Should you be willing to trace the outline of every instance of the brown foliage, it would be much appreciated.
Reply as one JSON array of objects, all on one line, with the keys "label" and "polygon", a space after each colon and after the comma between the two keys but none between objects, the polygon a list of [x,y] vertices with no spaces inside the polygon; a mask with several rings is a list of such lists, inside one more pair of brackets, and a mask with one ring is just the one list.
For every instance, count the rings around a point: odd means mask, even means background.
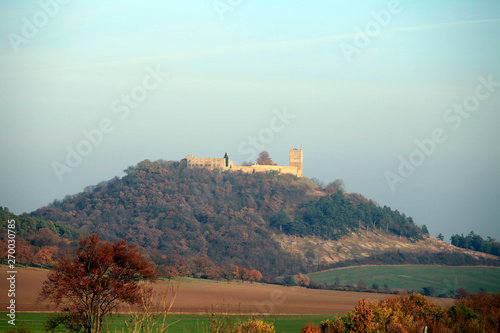
[{"label": "brown foliage", "polygon": [[269,154],[267,151],[264,151],[260,152],[258,157],[257,160],[257,164],[262,165],[274,165],[274,163]]},{"label": "brown foliage", "polygon": [[17,242],[16,247],[17,257],[16,255],[17,262],[30,263],[34,263],[35,261],[36,256],[34,252],[35,247],[30,246],[27,242],[21,239]]},{"label": "brown foliage", "polygon": [[402,294],[377,302],[371,303],[368,307],[363,299],[353,311],[343,318],[337,318],[333,321],[329,320],[322,322],[322,331],[327,333],[348,331],[357,332],[421,332],[425,326],[429,332],[500,332],[500,293],[494,294],[479,293],[473,294],[462,292],[463,297],[458,299],[455,304],[449,309],[442,308],[431,302],[424,296],[419,294],[406,295]]},{"label": "brown foliage", "polygon": [[233,269],[232,276],[235,279],[239,279],[252,282],[261,280],[263,276],[262,273],[257,270],[253,269],[254,270],[250,270],[244,267],[235,265]]},{"label": "brown foliage", "polygon": [[301,273],[299,273],[295,275],[297,282],[300,286],[309,286],[310,280],[309,282],[309,277],[305,276]]},{"label": "brown foliage", "polygon": [[409,295],[401,294],[371,305],[374,316],[374,321],[377,327],[389,331],[394,331],[401,327],[405,330],[411,332],[419,330],[424,326],[432,326],[445,319],[446,310],[430,302],[425,296],[418,294]]},{"label": "brown foliage", "polygon": [[373,314],[371,307],[366,307],[366,302],[363,298],[358,304],[355,308],[355,312],[353,318],[353,331],[358,332],[372,332],[372,325],[371,321]]},{"label": "brown foliage", "polygon": [[318,325],[309,322],[304,325],[300,331],[300,333],[321,333],[321,329]]},{"label": "brown foliage", "polygon": [[53,260],[55,256],[58,251],[59,250],[57,246],[52,245],[50,246],[44,246],[37,252],[36,257],[40,263],[45,264],[52,264],[54,260]]},{"label": "brown foliage", "polygon": [[130,245],[124,240],[114,243],[101,241],[97,235],[91,235],[84,239],[80,239],[80,245],[74,258],[66,257],[56,264],[48,275],[39,294],[39,301],[47,300],[58,306],[64,304],[63,310],[66,314],[63,323],[67,326],[72,327],[79,326],[84,328],[85,332],[97,332],[101,330],[103,318],[117,307],[122,302],[133,304],[140,301],[140,290],[138,282],[143,279],[154,281],[157,275],[151,266],[139,252],[138,247],[134,245]]},{"label": "brown foliage", "polygon": [[249,279],[251,282],[255,281],[257,282],[261,280],[263,276],[262,273],[257,270],[254,269],[250,271],[249,275]]},{"label": "brown foliage", "polygon": [[323,333],[344,333],[346,329],[344,322],[340,319],[336,317],[335,316],[334,320],[326,320],[321,323],[321,329]]},{"label": "brown foliage", "polygon": [[179,273],[175,267],[171,266],[163,266],[162,268],[161,266],[159,272],[161,276],[162,276],[169,279],[173,278],[177,278],[179,275]]},{"label": "brown foliage", "polygon": [[463,312],[465,312],[462,318],[476,322],[487,332],[500,332],[500,293],[493,294],[482,292],[475,294],[470,294],[464,297],[460,298],[456,301],[457,306],[466,307]]}]

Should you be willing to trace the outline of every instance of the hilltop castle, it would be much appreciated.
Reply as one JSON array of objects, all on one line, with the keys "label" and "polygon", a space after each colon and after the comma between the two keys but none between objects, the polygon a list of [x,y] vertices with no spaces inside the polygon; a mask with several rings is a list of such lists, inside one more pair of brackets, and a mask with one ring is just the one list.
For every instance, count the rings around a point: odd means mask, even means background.
[{"label": "hilltop castle", "polygon": [[244,173],[266,172],[271,171],[275,171],[281,174],[291,174],[299,177],[303,177],[303,153],[301,149],[291,148],[289,154],[289,166],[265,165],[260,165],[256,164],[250,165],[235,165],[229,158],[227,151],[223,158],[201,158],[193,157],[193,154],[188,154],[186,158],[182,160],[188,168],[204,168],[213,170],[217,169],[233,171],[240,171]]}]

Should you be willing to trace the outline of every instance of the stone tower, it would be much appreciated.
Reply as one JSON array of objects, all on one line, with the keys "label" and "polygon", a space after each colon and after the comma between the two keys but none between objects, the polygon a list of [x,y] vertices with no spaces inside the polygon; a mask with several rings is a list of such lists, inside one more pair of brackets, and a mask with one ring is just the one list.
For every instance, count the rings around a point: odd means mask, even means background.
[{"label": "stone tower", "polygon": [[303,174],[303,151],[300,149],[291,148],[290,150],[289,157],[289,165],[297,168],[297,176],[302,178]]}]

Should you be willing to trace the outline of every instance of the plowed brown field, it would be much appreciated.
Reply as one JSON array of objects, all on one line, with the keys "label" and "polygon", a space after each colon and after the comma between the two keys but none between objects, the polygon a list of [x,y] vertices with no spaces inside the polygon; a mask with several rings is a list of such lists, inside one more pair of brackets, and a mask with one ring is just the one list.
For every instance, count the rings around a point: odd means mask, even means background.
[{"label": "plowed brown field", "polygon": [[[180,283],[178,293],[171,312],[198,313],[203,313],[211,311],[212,307],[222,308],[233,313],[263,313],[286,314],[345,314],[354,308],[359,300],[380,300],[390,296],[383,294],[321,290],[317,290],[295,287],[288,287],[244,282],[218,282],[205,280],[183,279]],[[49,271],[29,268],[17,268],[16,291],[16,311],[54,311],[55,309],[45,304],[36,304],[36,297]],[[3,267],[0,270],[2,278],[0,280],[0,307],[4,308],[9,300],[7,293],[9,287],[7,279],[7,269]],[[454,300],[433,298],[434,303],[443,306],[450,306]],[[165,290],[169,284],[162,282],[158,282],[153,286],[157,291]]]}]

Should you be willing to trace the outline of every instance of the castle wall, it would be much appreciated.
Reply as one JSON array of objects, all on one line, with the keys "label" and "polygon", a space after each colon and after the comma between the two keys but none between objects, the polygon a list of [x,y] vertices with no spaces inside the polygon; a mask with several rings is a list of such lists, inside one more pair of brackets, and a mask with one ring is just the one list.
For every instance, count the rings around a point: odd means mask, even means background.
[{"label": "castle wall", "polygon": [[244,173],[265,172],[274,171],[283,174],[290,174],[299,177],[303,177],[303,172],[302,167],[303,163],[302,150],[292,148],[290,151],[290,165],[286,166],[266,165],[258,165],[256,164],[248,166],[239,165],[235,165],[230,160],[226,152],[226,158],[198,158],[189,153],[185,159],[187,168],[197,168],[218,169],[234,171],[239,171]]},{"label": "castle wall", "polygon": [[238,165],[234,165],[229,169],[232,171],[240,171],[244,173],[265,172],[273,171],[277,172],[281,174],[291,174],[299,177],[300,172],[296,167],[288,166],[261,165],[255,165],[245,166]]},{"label": "castle wall", "polygon": [[[196,167],[213,169],[217,168],[226,169],[226,159],[224,158],[197,158],[192,156],[194,155],[189,155],[186,157],[187,167],[193,168]],[[231,165],[233,163],[229,161]]]}]

